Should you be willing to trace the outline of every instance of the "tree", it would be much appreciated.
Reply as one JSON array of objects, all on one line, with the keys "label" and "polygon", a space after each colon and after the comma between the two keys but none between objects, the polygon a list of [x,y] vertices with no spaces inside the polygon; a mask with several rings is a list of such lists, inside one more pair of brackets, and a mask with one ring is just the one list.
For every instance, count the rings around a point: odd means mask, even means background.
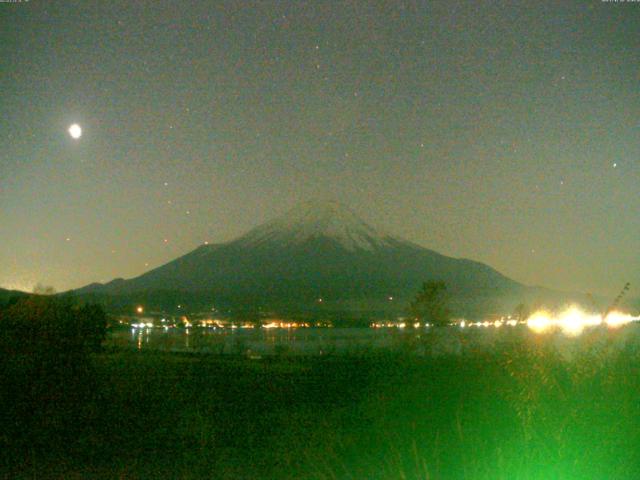
[{"label": "tree", "polygon": [[39,295],[53,295],[57,292],[53,286],[46,286],[41,283],[37,283],[33,288],[33,293]]},{"label": "tree", "polygon": [[514,311],[514,315],[517,319],[519,321],[523,321],[527,320],[530,315],[530,311],[529,307],[525,304],[524,303],[520,303],[515,307]]},{"label": "tree", "polygon": [[423,283],[422,287],[410,305],[410,316],[422,323],[428,323],[435,326],[443,326],[449,324],[451,314],[448,305],[446,290],[447,290],[445,282],[441,281],[428,281]]},{"label": "tree", "polygon": [[96,376],[93,366],[91,353],[99,350],[106,333],[106,316],[101,307],[89,305],[79,306],[69,300],[55,297],[34,295],[16,298],[0,308],[0,413],[0,447],[6,447],[3,439],[11,439],[11,447],[20,452],[35,445],[63,444],[78,436],[85,419],[93,418],[91,399],[96,393]]},{"label": "tree", "polygon": [[77,306],[67,300],[43,296],[17,298],[2,310],[0,326],[0,354],[26,354],[38,359],[45,358],[52,359],[77,355],[84,356],[88,353],[98,351],[106,335],[106,314],[100,306],[94,305]]},{"label": "tree", "polygon": [[106,338],[107,322],[107,316],[104,310],[100,305],[94,304],[87,304],[77,309],[78,323],[79,333],[84,342],[85,348],[92,352],[97,352],[101,350],[102,344]]}]

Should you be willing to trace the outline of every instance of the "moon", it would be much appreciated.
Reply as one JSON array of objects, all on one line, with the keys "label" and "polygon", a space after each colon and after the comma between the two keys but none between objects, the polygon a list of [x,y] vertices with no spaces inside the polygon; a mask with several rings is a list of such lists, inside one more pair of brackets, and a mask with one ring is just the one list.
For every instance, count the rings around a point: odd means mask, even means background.
[{"label": "moon", "polygon": [[77,124],[73,124],[68,128],[68,132],[70,136],[74,139],[79,139],[82,135],[82,128]]}]

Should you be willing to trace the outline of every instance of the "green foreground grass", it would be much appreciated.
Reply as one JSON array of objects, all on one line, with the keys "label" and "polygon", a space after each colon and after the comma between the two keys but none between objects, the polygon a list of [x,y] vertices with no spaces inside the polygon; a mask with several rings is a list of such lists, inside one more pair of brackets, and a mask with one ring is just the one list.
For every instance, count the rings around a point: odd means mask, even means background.
[{"label": "green foreground grass", "polygon": [[399,354],[320,358],[289,357],[254,360],[237,357],[198,356],[167,353],[113,351],[92,356],[90,363],[49,371],[45,379],[22,374],[38,370],[26,360],[14,360],[3,372],[3,431],[0,441],[4,478],[88,478],[337,479],[541,479],[640,479],[640,354],[636,347],[616,348],[604,341],[586,347],[569,362],[546,345],[529,340],[488,353],[423,358]]}]

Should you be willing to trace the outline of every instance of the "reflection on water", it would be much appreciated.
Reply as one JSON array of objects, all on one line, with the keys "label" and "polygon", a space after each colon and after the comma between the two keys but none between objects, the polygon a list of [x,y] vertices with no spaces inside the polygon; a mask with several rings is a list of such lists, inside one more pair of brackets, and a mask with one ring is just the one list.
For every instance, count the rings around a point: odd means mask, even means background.
[{"label": "reflection on water", "polygon": [[[340,328],[254,329],[170,328],[133,328],[129,331],[114,331],[109,334],[108,345],[132,349],[221,354],[245,354],[253,356],[281,354],[301,355],[361,354],[410,348],[414,354],[457,354],[481,350],[489,350],[498,345],[520,342],[524,339],[539,341],[538,336],[524,325],[503,329],[449,327],[432,329],[424,328],[414,330],[359,328]],[[599,327],[589,334],[589,343],[576,338],[567,337],[559,332],[547,335],[544,341],[550,342],[562,350],[570,352],[582,344],[591,344],[595,341],[612,342],[621,346],[629,342],[640,343],[640,324],[634,323],[616,330]]]}]

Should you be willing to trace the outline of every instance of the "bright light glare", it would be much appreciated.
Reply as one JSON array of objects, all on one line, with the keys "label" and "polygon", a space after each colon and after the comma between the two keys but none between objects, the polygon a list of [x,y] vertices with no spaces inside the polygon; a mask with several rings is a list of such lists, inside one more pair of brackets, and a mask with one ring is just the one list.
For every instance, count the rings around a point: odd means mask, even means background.
[{"label": "bright light glare", "polygon": [[601,316],[592,314],[588,314],[576,307],[572,306],[560,315],[557,321],[559,326],[564,333],[569,336],[577,336],[581,334],[585,327],[590,326],[595,326],[601,324]]},{"label": "bright light glare", "polygon": [[634,317],[628,314],[622,312],[616,311],[611,311],[605,318],[605,322],[607,326],[613,328],[617,328],[633,321],[640,321],[640,317]]},{"label": "bright light glare", "polygon": [[527,321],[527,326],[533,331],[537,333],[543,333],[559,328],[566,336],[576,336],[581,334],[585,328],[597,326],[604,323],[611,328],[615,328],[624,325],[633,321],[639,321],[640,317],[634,317],[631,315],[617,311],[613,311],[608,314],[603,322],[602,315],[598,314],[585,312],[576,306],[572,306],[557,315],[554,315],[542,310],[535,312]]},{"label": "bright light glare", "polygon": [[527,326],[532,330],[537,333],[542,333],[549,330],[553,325],[551,317],[549,313],[545,311],[538,311],[533,314],[527,321]]}]

